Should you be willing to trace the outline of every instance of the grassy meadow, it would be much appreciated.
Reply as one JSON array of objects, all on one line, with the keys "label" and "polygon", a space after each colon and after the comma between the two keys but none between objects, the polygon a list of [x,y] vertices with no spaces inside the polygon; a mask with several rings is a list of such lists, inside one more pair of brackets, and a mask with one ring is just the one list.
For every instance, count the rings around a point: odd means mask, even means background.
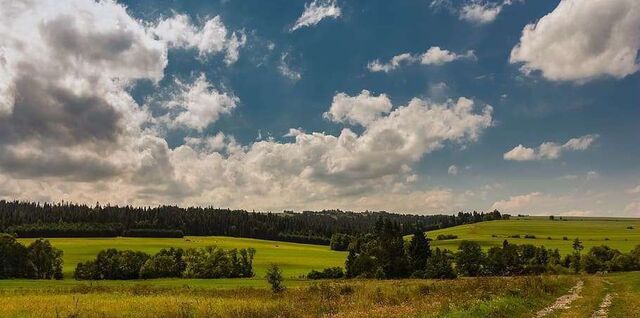
[{"label": "grassy meadow", "polygon": [[[583,241],[586,250],[593,246],[606,245],[624,252],[632,250],[635,246],[640,245],[640,219],[612,218],[583,218],[575,217],[552,221],[545,217],[522,217],[509,220],[498,220],[464,225],[428,232],[427,237],[433,239],[431,246],[445,248],[455,251],[462,240],[469,240],[478,242],[486,249],[492,246],[499,246],[506,239],[511,243],[541,245],[553,249],[558,248],[562,255],[572,252],[572,242],[576,237]],[[437,241],[436,237],[441,234],[450,234],[457,235],[458,239]],[[524,235],[535,235],[536,239],[525,239]],[[520,238],[512,238],[513,235],[520,235]],[[562,239],[566,236],[567,240]]]},{"label": "grassy meadow", "polygon": [[0,291],[3,304],[3,317],[207,317],[488,317],[528,317],[564,293],[578,281],[579,277],[562,276],[558,277],[521,277],[462,279],[451,281],[427,280],[407,280],[395,281],[357,280],[314,283],[306,286],[287,289],[284,293],[276,295],[265,289],[196,289],[180,287],[168,288],[138,286],[124,287],[77,287],[73,289],[16,291],[6,290]]},{"label": "grassy meadow", "polygon": [[[256,277],[249,279],[158,279],[145,281],[157,286],[180,286],[230,288],[242,286],[247,287],[267,287],[263,279],[266,267],[271,263],[279,264],[290,285],[302,284],[298,278],[313,269],[320,270],[327,267],[338,266],[343,266],[346,256],[346,252],[331,251],[328,246],[312,245],[242,238],[222,237],[197,237],[173,238],[53,238],[49,239],[53,246],[63,250],[64,267],[63,271],[65,279],[61,281],[17,280],[0,280],[0,288],[37,288],[43,286],[53,287],[74,286],[80,284],[71,278],[77,263],[93,259],[99,251],[109,248],[138,250],[153,254],[163,248],[176,247],[187,248],[214,245],[227,249],[253,247],[257,250],[254,262],[254,269]],[[135,285],[136,281],[102,281],[96,284],[107,286],[128,285]],[[29,244],[34,239],[19,239],[22,243]]]}]

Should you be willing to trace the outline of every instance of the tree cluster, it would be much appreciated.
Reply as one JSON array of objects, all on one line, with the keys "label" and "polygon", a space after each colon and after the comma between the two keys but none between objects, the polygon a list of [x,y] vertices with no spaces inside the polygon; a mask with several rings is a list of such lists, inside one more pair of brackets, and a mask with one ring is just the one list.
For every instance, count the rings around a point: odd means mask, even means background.
[{"label": "tree cluster", "polygon": [[314,279],[312,280],[321,279],[337,279],[342,278],[345,276],[344,271],[341,267],[329,267],[331,268],[326,268],[322,271],[312,270],[305,276],[309,279]]},{"label": "tree cluster", "polygon": [[0,279],[17,278],[42,279],[63,279],[62,268],[63,262],[62,258],[63,252],[51,245],[49,241],[45,240],[39,239],[26,246],[18,242],[15,237],[7,234],[0,234]]},{"label": "tree cluster", "polygon": [[201,248],[192,248],[185,250],[178,248],[163,249],[154,255],[138,251],[109,249],[99,252],[96,259],[78,264],[73,277],[79,280],[116,280],[160,278],[173,277],[198,278],[227,278],[250,277],[254,276],[253,267],[253,260],[256,250],[252,248],[236,250],[238,249],[225,250],[216,246],[209,246]]},{"label": "tree cluster", "polygon": [[493,246],[486,253],[476,241],[461,241],[457,252],[437,249],[431,250],[429,241],[419,227],[409,242],[404,242],[398,223],[380,219],[376,224],[373,233],[357,236],[353,238],[348,248],[349,252],[345,263],[346,277],[385,278],[403,278],[407,277],[426,278],[454,278],[458,276],[500,276],[533,275],[548,272],[555,273],[582,272],[593,273],[607,271],[627,271],[640,270],[640,246],[626,254],[606,246],[593,247],[584,255],[580,255],[584,247],[580,239],[575,239],[572,245],[574,251],[563,258],[557,249],[547,249],[543,246],[535,246],[531,244],[515,245],[505,240],[501,246]]},{"label": "tree cluster", "polygon": [[[477,212],[465,213],[461,212],[456,215],[416,215],[381,212],[346,212],[338,210],[308,211],[297,213],[287,211],[283,213],[253,212],[205,207],[194,207],[182,208],[174,206],[147,207],[86,205],[63,203],[56,204],[0,200],[0,231],[16,233],[21,237],[55,237],[115,236],[130,233],[132,229],[146,229],[134,232],[139,235],[174,235],[178,229],[185,235],[213,235],[256,238],[304,243],[329,245],[333,233],[341,233],[351,236],[365,234],[374,226],[378,218],[384,217],[399,225],[401,233],[406,235],[414,232],[417,224],[421,224],[424,230],[432,230],[470,223],[507,218],[509,217],[497,211],[487,213]],[[160,230],[156,232],[149,232],[150,228]]]}]

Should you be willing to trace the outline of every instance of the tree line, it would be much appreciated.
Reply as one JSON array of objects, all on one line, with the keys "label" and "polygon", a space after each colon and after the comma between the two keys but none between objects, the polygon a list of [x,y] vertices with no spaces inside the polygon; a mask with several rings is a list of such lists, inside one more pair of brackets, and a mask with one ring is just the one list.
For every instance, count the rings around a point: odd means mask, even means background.
[{"label": "tree line", "polygon": [[180,230],[183,235],[213,235],[254,238],[304,243],[330,245],[332,234],[339,233],[354,236],[369,232],[378,218],[383,217],[400,225],[400,231],[405,235],[414,232],[418,223],[425,230],[432,230],[476,222],[509,218],[497,211],[487,213],[479,212],[460,212],[455,215],[417,215],[382,212],[349,212],[338,210],[306,211],[299,213],[288,211],[278,213],[223,209],[211,207],[191,207],[183,208],[175,206],[144,207],[100,205],[91,206],[65,202],[53,204],[45,203],[0,200],[0,232],[14,233],[20,237],[61,237],[119,236],[129,233],[158,237],[178,235]]},{"label": "tree line", "polygon": [[99,252],[94,260],[78,263],[74,272],[74,278],[78,280],[118,280],[164,278],[232,278],[253,277],[253,259],[256,252],[254,248],[225,250],[216,246],[208,246],[201,248],[192,248],[185,250],[178,248],[163,249],[153,255],[139,251],[108,249]]},{"label": "tree line", "polygon": [[[582,255],[583,246],[579,238],[573,241],[573,252],[562,257],[557,249],[547,249],[543,246],[535,246],[530,244],[516,245],[505,240],[501,246],[493,246],[485,253],[479,244],[473,241],[462,241],[457,252],[444,249],[431,249],[430,240],[425,237],[424,232],[418,227],[410,241],[405,241],[399,225],[389,220],[378,219],[373,232],[354,237],[348,247],[349,252],[345,264],[345,276],[349,278],[357,277],[386,279],[409,278],[454,278],[458,276],[499,276],[532,275],[546,273],[577,273],[581,272],[592,273],[607,271],[627,271],[640,270],[640,245],[629,253],[624,253],[606,246],[592,247],[586,254]],[[320,272],[316,271],[310,273],[313,278],[331,278],[324,276],[338,275],[331,269]]]},{"label": "tree line", "polygon": [[26,246],[17,241],[15,237],[10,235],[0,233],[0,279],[18,278],[39,279],[63,279],[62,268],[63,262],[62,258],[63,252],[51,245],[49,241],[45,240],[39,239]]}]

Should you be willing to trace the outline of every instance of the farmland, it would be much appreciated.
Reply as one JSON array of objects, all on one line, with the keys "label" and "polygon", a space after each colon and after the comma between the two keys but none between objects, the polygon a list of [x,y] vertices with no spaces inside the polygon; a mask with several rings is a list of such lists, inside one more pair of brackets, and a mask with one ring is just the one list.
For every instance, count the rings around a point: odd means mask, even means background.
[{"label": "farmland", "polygon": [[[557,219],[553,221],[542,217],[526,217],[507,220],[500,220],[464,225],[428,232],[427,236],[434,240],[431,246],[455,250],[462,240],[469,240],[478,242],[486,249],[492,246],[500,246],[505,239],[514,244],[532,244],[538,246],[543,245],[547,248],[553,249],[558,248],[561,254],[571,253],[573,239],[578,238],[583,242],[586,250],[593,246],[606,245],[624,252],[628,252],[640,243],[640,219],[608,218],[565,218],[561,220]],[[443,234],[457,235],[458,239],[437,241],[437,236]],[[536,238],[524,238],[525,235],[532,235]],[[514,238],[515,234],[521,238]]]},{"label": "farmland", "polygon": [[[219,287],[228,288],[241,286],[250,287],[262,287],[266,286],[262,279],[266,266],[271,263],[277,263],[283,270],[285,277],[293,280],[294,285],[297,278],[307,273],[312,269],[320,269],[333,266],[342,266],[346,256],[345,252],[332,251],[326,246],[270,241],[253,239],[222,237],[152,238],[55,238],[49,239],[53,245],[64,251],[64,265],[63,272],[66,280],[60,281],[11,280],[0,280],[0,288],[20,287],[25,288],[43,286],[71,286],[79,284],[71,278],[77,263],[93,259],[99,251],[107,248],[128,249],[150,253],[155,253],[163,248],[176,247],[187,248],[214,245],[227,249],[253,247],[257,251],[254,262],[255,278],[251,279],[219,279],[215,280],[197,279],[159,279],[150,281],[156,286],[181,286],[186,284],[196,287]],[[107,285],[136,284],[132,282],[110,282],[106,281],[99,284]],[[34,239],[22,239],[22,243],[29,243]]]},{"label": "farmland", "polygon": [[[608,313],[608,317],[632,317],[640,315],[640,275],[636,272],[595,275],[548,275],[525,277],[465,277],[454,280],[414,279],[390,280],[371,280],[363,279],[311,281],[301,277],[311,270],[334,266],[343,266],[347,253],[334,251],[324,246],[239,238],[190,236],[182,238],[52,238],[51,243],[64,251],[64,280],[0,280],[0,296],[3,300],[2,317],[275,317],[312,317],[325,316],[348,317],[488,317],[530,317],[545,313],[545,317],[588,317],[600,310]],[[128,249],[153,253],[168,247],[201,247],[214,244],[226,249],[254,247],[257,251],[254,263],[256,277],[248,279],[182,279],[176,278],[118,281],[77,281],[71,278],[76,264],[93,258],[99,251],[107,248]],[[577,237],[583,241],[587,250],[592,246],[605,245],[627,252],[640,243],[640,221],[636,219],[595,219],[571,218],[563,221],[526,217],[477,223],[428,232],[432,247],[446,248],[455,251],[462,240],[477,241],[484,249],[502,244],[505,239],[512,243],[540,245],[559,249],[562,254],[570,253],[572,240]],[[263,277],[269,263],[277,263],[283,268],[287,290],[274,296]],[[434,240],[441,234],[459,236],[450,240]],[[566,308],[555,303],[568,299],[573,303]],[[19,239],[24,243],[30,243],[34,239]]]}]

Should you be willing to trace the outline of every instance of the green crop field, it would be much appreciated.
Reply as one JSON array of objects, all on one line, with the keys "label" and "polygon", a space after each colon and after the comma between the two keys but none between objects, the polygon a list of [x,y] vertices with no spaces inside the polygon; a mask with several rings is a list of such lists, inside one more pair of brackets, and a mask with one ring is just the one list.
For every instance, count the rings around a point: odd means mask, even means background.
[{"label": "green crop field", "polygon": [[[176,247],[186,248],[216,245],[225,249],[254,247],[257,251],[254,261],[255,278],[251,279],[160,279],[145,281],[151,283],[155,286],[178,286],[187,285],[195,287],[222,287],[227,288],[240,286],[249,287],[260,287],[267,286],[263,279],[266,267],[271,263],[278,264],[282,269],[285,277],[290,279],[290,284],[296,285],[296,278],[308,273],[312,269],[321,269],[334,266],[343,266],[346,258],[346,252],[331,251],[328,246],[312,245],[242,238],[222,237],[199,237],[171,238],[50,238],[52,245],[63,250],[64,254],[64,281],[10,280],[0,280],[0,288],[23,287],[23,288],[47,286],[53,287],[78,285],[72,278],[73,272],[77,263],[93,259],[99,251],[109,248],[126,249],[146,252],[152,254],[163,248]],[[136,281],[129,282],[123,281],[106,281],[99,284],[108,285],[136,284]],[[34,239],[19,239],[23,243],[30,243]]]},{"label": "green crop field", "polygon": [[[606,218],[565,218],[561,220],[557,219],[553,221],[542,217],[525,217],[506,220],[491,221],[465,225],[428,232],[427,236],[434,240],[431,246],[449,249],[455,251],[462,240],[470,240],[478,242],[485,248],[500,245],[505,239],[514,244],[524,244],[543,245],[548,248],[558,248],[563,255],[572,251],[572,242],[576,237],[583,241],[586,250],[593,246],[604,245],[627,252],[640,244],[640,219]],[[440,241],[435,238],[441,234],[449,234],[458,235],[457,239]],[[524,235],[534,235],[536,239],[525,239]],[[513,235],[520,235],[520,238],[512,238]],[[566,236],[567,240],[562,239]]]}]

